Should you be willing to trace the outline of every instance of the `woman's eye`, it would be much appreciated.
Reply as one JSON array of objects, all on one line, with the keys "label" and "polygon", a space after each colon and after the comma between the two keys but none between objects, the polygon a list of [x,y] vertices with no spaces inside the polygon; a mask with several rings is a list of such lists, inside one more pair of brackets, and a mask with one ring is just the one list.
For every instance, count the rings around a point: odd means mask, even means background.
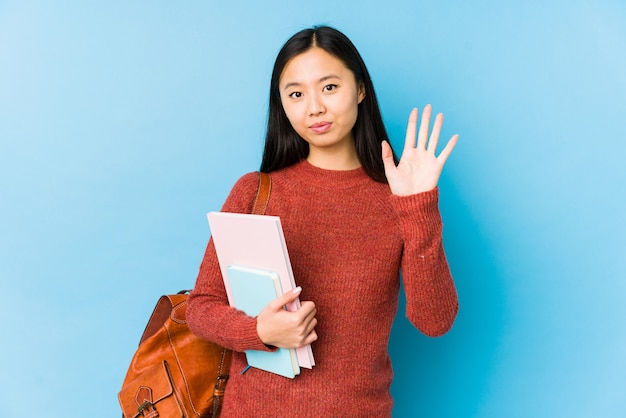
[{"label": "woman's eye", "polygon": [[337,87],[337,85],[335,84],[329,84],[324,87],[324,91],[332,91],[336,89]]},{"label": "woman's eye", "polygon": [[298,98],[302,97],[302,94],[303,93],[295,91],[297,92],[293,92],[289,94],[289,97],[294,98]]}]

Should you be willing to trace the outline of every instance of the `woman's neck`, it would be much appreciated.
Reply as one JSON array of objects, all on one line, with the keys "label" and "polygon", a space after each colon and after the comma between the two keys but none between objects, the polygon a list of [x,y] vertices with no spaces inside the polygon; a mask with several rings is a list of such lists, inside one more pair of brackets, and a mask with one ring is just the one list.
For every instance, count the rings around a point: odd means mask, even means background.
[{"label": "woman's neck", "polygon": [[362,167],[353,143],[349,149],[323,149],[312,147],[310,148],[307,160],[311,165],[328,170],[350,170]]}]

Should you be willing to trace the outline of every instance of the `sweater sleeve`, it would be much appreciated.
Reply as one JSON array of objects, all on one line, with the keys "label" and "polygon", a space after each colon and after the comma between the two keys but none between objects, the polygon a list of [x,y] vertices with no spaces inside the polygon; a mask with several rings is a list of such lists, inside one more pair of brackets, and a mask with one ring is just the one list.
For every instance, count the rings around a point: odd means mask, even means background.
[{"label": "sweater sleeve", "polygon": [[442,222],[438,207],[439,190],[436,188],[430,191],[409,196],[391,196],[391,202],[398,216],[404,245],[401,268],[407,303],[406,308],[406,315],[413,325],[426,335],[435,337],[445,334],[452,326],[458,311],[458,300],[456,291],[443,248],[442,235]]},{"label": "sweater sleeve", "polygon": [[[236,351],[255,350],[269,351],[268,347],[259,339],[256,328],[256,318],[250,317],[243,312],[234,308],[229,305],[213,241],[210,239],[200,266],[195,286],[188,299],[186,316],[189,327],[193,333],[202,338],[216,343],[222,346]],[[251,212],[258,184],[258,175],[254,173],[249,173],[240,178],[231,191],[222,208],[224,212],[247,213]]]}]

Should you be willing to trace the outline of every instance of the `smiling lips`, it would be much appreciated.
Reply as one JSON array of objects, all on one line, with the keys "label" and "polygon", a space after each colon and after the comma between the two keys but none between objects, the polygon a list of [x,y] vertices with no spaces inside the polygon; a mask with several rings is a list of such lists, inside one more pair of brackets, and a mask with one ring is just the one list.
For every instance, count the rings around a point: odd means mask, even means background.
[{"label": "smiling lips", "polygon": [[328,131],[331,128],[332,124],[331,122],[321,122],[313,124],[309,127],[312,131],[319,134],[320,133],[324,133]]}]

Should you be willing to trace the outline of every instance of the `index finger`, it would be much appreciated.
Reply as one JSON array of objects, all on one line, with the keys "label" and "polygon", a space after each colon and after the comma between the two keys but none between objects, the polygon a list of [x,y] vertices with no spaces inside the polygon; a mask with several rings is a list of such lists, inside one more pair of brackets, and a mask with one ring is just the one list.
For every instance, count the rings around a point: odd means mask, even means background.
[{"label": "index finger", "polygon": [[305,301],[301,302],[301,307],[296,311],[301,313],[305,319],[312,316],[315,316],[316,312],[316,309],[315,304],[311,301]]},{"label": "index finger", "polygon": [[418,114],[418,108],[413,108],[409,116],[405,140],[405,149],[415,148],[416,144],[416,134]]}]

